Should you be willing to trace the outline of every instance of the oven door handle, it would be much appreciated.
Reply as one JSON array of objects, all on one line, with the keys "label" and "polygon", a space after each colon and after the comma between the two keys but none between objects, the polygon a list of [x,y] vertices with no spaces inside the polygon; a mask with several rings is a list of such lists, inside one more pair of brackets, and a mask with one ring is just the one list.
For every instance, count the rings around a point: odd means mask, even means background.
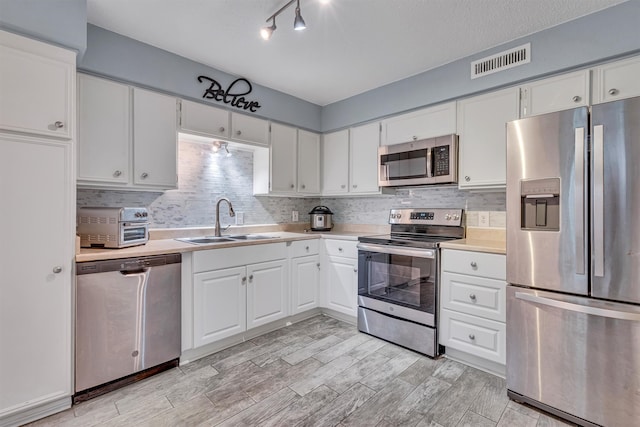
[{"label": "oven door handle", "polygon": [[359,243],[357,246],[358,250],[387,254],[409,256],[421,258],[429,258],[434,259],[436,255],[436,251],[432,249],[408,248],[389,245],[382,245],[363,243]]}]

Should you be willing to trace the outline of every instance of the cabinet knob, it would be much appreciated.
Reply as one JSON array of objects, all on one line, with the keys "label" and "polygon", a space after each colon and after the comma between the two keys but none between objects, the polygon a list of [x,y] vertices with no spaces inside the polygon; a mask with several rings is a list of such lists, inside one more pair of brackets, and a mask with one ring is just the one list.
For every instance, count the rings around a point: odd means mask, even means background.
[{"label": "cabinet knob", "polygon": [[247,277],[242,277],[241,282],[242,280],[242,284],[245,284],[247,280]]},{"label": "cabinet knob", "polygon": [[61,121],[56,121],[54,124],[55,128],[58,129],[62,128],[64,127],[64,123]]},{"label": "cabinet knob", "polygon": [[353,273],[356,273],[358,272],[358,269],[356,268],[355,267],[353,271],[355,272]]},{"label": "cabinet knob", "polygon": [[347,186],[343,184],[344,185],[341,185],[342,190],[343,189]]},{"label": "cabinet knob", "polygon": [[242,134],[240,130],[237,130],[236,133],[236,135],[240,136]]},{"label": "cabinet knob", "polygon": [[475,335],[473,334],[469,334],[468,336],[470,340],[473,340],[471,341],[475,340]]},{"label": "cabinet knob", "polygon": [[52,269],[53,273],[57,274],[62,272],[62,267],[60,266],[56,266]]},{"label": "cabinet knob", "polygon": [[220,127],[219,129],[219,133],[220,131],[221,133],[225,131],[225,127]]},{"label": "cabinet knob", "polygon": [[141,174],[141,178],[144,179],[146,179],[148,177],[148,173],[144,172]]},{"label": "cabinet knob", "polygon": [[614,88],[613,88],[608,91],[608,93],[611,95],[617,95],[619,93],[618,89]]},{"label": "cabinet knob", "polygon": [[418,137],[414,135],[412,138],[415,142],[418,138]]},{"label": "cabinet knob", "polygon": [[471,263],[470,264],[472,268],[477,268],[477,263],[475,261],[471,261]]},{"label": "cabinet knob", "polygon": [[296,185],[292,184],[290,186],[291,189],[295,188],[295,186]]},{"label": "cabinet knob", "polygon": [[352,185],[353,188],[357,188],[357,184],[353,184],[355,185]]},{"label": "cabinet knob", "polygon": [[343,248],[339,247],[338,250],[339,252],[343,252]]},{"label": "cabinet knob", "polygon": [[318,269],[320,269],[320,263],[318,263],[316,264]]},{"label": "cabinet knob", "polygon": [[122,175],[122,172],[119,170],[115,170],[117,171],[114,171],[113,175],[114,177],[118,177]]},{"label": "cabinet knob", "polygon": [[303,183],[301,186],[302,189],[305,189],[306,187]]},{"label": "cabinet knob", "polygon": [[466,182],[469,182],[471,178],[469,177],[471,176],[465,176],[465,178],[464,178]]},{"label": "cabinet knob", "polygon": [[476,295],[474,294],[470,294],[469,297],[472,301],[476,301]]},{"label": "cabinet knob", "polygon": [[249,280],[251,283],[253,279],[253,275],[249,275]]},{"label": "cabinet knob", "polygon": [[305,249],[307,252],[308,252],[310,248],[308,247],[310,246],[306,246]]},{"label": "cabinet knob", "polygon": [[576,95],[577,96],[573,96],[572,100],[575,102],[579,102],[581,101],[581,97]]}]

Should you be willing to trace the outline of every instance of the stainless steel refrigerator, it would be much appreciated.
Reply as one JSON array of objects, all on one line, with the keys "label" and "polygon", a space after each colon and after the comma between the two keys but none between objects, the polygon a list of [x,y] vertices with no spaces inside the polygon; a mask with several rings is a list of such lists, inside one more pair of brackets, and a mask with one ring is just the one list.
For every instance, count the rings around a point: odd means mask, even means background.
[{"label": "stainless steel refrigerator", "polygon": [[627,426],[640,425],[640,97],[518,120],[507,123],[507,308],[507,387],[510,398],[531,404],[582,425]]}]

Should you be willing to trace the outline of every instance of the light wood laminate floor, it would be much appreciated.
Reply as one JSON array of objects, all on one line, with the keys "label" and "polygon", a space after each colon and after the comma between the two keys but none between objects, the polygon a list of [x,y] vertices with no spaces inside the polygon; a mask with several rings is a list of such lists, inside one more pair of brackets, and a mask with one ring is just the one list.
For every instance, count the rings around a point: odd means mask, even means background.
[{"label": "light wood laminate floor", "polygon": [[356,327],[326,316],[317,316],[270,333],[75,406],[66,411],[35,422],[31,426],[290,426],[444,426],[502,427],[537,426],[565,426],[564,422],[508,400],[503,379],[445,358],[434,360],[359,332]]}]

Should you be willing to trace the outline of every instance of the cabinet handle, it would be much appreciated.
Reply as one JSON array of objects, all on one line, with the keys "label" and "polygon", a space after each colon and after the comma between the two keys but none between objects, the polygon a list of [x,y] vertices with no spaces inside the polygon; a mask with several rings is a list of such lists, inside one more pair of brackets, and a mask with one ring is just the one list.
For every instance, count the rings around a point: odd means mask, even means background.
[{"label": "cabinet handle", "polygon": [[476,300],[476,295],[474,294],[470,294],[469,297],[471,300],[475,302]]},{"label": "cabinet handle", "polygon": [[148,177],[148,173],[144,172],[141,174],[141,178],[144,179],[146,179]]},{"label": "cabinet handle", "polygon": [[62,267],[60,266],[56,266],[52,269],[53,273],[57,274],[62,272]]},{"label": "cabinet handle", "polygon": [[239,130],[237,130],[236,133],[236,135],[240,136],[241,135],[241,131]]},{"label": "cabinet handle", "polygon": [[241,280],[243,285],[246,283],[247,279],[246,275],[244,278],[243,276]]},{"label": "cabinet handle", "polygon": [[617,95],[619,93],[618,89],[614,88],[613,88],[608,91],[608,93],[611,95]]},{"label": "cabinet handle", "polygon": [[61,121],[56,121],[54,124],[54,125],[56,129],[60,129],[64,127],[64,123]]},{"label": "cabinet handle", "polygon": [[221,133],[225,131],[225,127],[220,127],[219,129],[219,133],[220,131]]},{"label": "cabinet handle", "polygon": [[471,176],[465,176],[465,178],[464,178],[466,182],[469,182],[471,178],[469,177]]},{"label": "cabinet handle", "polygon": [[475,261],[471,261],[471,263],[470,264],[472,268],[477,268],[477,263]]},{"label": "cabinet handle", "polygon": [[579,102],[581,101],[581,97],[576,95],[577,96],[573,96],[572,100],[575,102]]},{"label": "cabinet handle", "polygon": [[253,280],[253,275],[249,275],[249,282],[252,282]]},{"label": "cabinet handle", "polygon": [[122,175],[122,172],[120,170],[116,170],[113,174],[114,177],[118,177]]},{"label": "cabinet handle", "polygon": [[471,341],[475,340],[475,335],[473,334],[469,334],[468,336],[470,340],[473,340]]}]

